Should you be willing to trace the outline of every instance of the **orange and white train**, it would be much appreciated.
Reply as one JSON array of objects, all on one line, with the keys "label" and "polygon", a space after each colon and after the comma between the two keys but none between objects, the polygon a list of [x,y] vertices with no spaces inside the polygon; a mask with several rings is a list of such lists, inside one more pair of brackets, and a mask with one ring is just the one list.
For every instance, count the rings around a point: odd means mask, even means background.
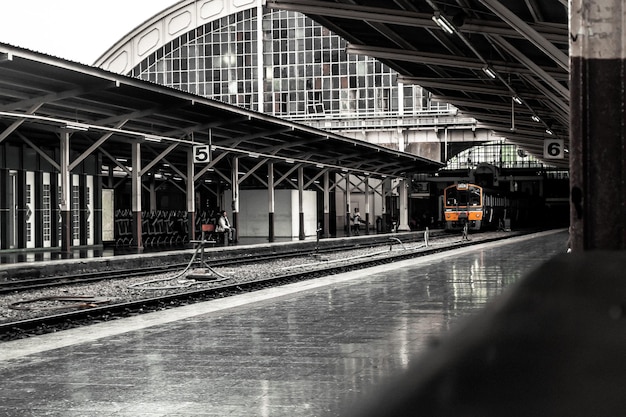
[{"label": "orange and white train", "polygon": [[510,202],[508,197],[502,195],[496,191],[490,190],[474,184],[466,183],[458,183],[445,188],[443,196],[443,215],[445,223],[445,230],[462,230],[467,225],[469,230],[497,229],[505,227]]}]

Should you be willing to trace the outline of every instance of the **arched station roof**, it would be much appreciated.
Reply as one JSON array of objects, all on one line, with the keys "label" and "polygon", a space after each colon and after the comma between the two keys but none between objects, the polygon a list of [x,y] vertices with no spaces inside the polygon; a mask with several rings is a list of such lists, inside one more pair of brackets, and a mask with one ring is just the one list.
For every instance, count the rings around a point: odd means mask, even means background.
[{"label": "arched station roof", "polygon": [[262,0],[181,0],[146,21],[130,32],[99,57],[93,65],[116,73],[127,74],[142,61],[150,56],[154,52],[173,40],[190,31],[220,18],[245,10],[258,7],[266,2]]},{"label": "arched station roof", "polygon": [[[212,143],[215,157],[225,154],[292,165],[299,164],[315,169],[344,170],[363,175],[400,177],[414,172],[430,172],[442,167],[441,163],[358,140],[345,137],[297,124],[152,83],[5,44],[0,43],[0,142],[7,140],[30,145],[42,152],[59,144],[51,139],[60,129],[73,130],[72,151],[87,153],[99,149],[116,157],[130,157],[131,147],[122,145],[138,141],[145,142],[156,153],[171,153],[170,158],[183,166],[187,165],[186,154],[190,146]],[[175,152],[182,148],[186,152]]]},{"label": "arched station roof", "polygon": [[[566,150],[569,143],[569,60],[568,1],[563,0],[355,0],[348,2],[341,0],[267,0],[267,7],[301,12],[349,41],[348,52],[377,58],[398,72],[405,83],[415,83],[432,92],[436,99],[453,104],[463,113],[472,117],[541,159],[544,155],[544,141],[554,138],[562,139]],[[563,160],[550,160],[551,164],[568,167],[567,153]]]},{"label": "arched station roof", "polygon": [[[349,41],[348,52],[377,58],[399,73],[404,83],[415,83],[431,92],[435,99],[453,104],[465,115],[473,117],[486,127],[520,146],[539,159],[544,159],[544,141],[557,138],[563,141],[566,150],[569,143],[569,105],[568,2],[563,0],[355,0],[348,2],[341,0],[183,0],[150,19],[130,33],[97,60],[96,65],[114,72],[125,73],[162,46],[181,35],[212,20],[243,10],[263,5],[272,8],[301,12]],[[564,159],[548,161],[552,165],[569,167],[567,152]]]}]

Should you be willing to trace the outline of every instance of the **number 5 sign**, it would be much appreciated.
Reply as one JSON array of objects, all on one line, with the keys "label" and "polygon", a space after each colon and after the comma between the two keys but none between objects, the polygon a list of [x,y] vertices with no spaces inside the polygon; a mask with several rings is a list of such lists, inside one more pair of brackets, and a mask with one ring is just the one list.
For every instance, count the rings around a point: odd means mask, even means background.
[{"label": "number 5 sign", "polygon": [[564,159],[564,140],[560,139],[549,139],[544,141],[544,158],[549,159]]},{"label": "number 5 sign", "polygon": [[193,148],[194,163],[209,163],[211,160],[210,145],[194,145]]}]

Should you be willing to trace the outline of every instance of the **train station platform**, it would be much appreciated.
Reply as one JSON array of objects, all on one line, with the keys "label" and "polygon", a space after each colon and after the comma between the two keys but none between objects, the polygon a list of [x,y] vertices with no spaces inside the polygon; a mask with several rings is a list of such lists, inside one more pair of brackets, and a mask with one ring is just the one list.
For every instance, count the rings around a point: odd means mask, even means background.
[{"label": "train station platform", "polygon": [[[448,339],[475,327],[474,318],[490,314],[485,305],[496,306],[514,295],[527,291],[516,282],[554,256],[564,252],[567,239],[566,231],[552,231],[476,245],[379,267],[342,274],[168,310],[0,344],[0,416],[287,416],[291,417],[361,415],[350,412],[374,398],[382,401],[368,408],[397,406],[397,397],[380,398],[391,382],[403,377],[404,391],[424,383],[419,374],[420,367],[431,375],[438,366],[448,370],[448,377],[430,398],[451,407],[463,400],[477,407],[465,413],[425,412],[430,416],[480,416],[480,401],[499,402],[500,391],[508,390],[488,378],[494,366],[505,366],[493,375],[500,377],[510,370],[517,379],[514,390],[534,383],[521,369],[505,367],[513,364],[497,350],[474,352],[481,360],[445,367],[445,357],[437,356],[441,349],[450,357]],[[525,329],[497,327],[498,314],[479,319],[496,335],[505,336],[511,332],[525,337]],[[536,349],[529,350],[541,366],[549,365]],[[537,345],[531,337],[516,354]],[[551,285],[535,281],[530,284],[540,289]],[[418,415],[385,412],[372,415]],[[512,410],[498,415],[524,415]],[[541,302],[527,307],[542,310]],[[614,326],[623,326],[623,322],[613,320]],[[518,314],[529,313],[520,307]],[[546,372],[547,378],[559,377]],[[484,394],[474,398],[469,393]],[[469,344],[460,342],[459,349]]]}]

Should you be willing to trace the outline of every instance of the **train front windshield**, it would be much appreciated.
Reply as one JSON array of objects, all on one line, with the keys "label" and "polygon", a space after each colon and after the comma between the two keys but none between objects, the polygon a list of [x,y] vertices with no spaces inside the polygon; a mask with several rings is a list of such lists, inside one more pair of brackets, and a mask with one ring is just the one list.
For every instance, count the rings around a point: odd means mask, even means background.
[{"label": "train front windshield", "polygon": [[458,188],[452,187],[447,189],[446,198],[446,205],[451,206],[479,206],[481,203],[480,192],[480,188],[473,186],[466,188]]}]

